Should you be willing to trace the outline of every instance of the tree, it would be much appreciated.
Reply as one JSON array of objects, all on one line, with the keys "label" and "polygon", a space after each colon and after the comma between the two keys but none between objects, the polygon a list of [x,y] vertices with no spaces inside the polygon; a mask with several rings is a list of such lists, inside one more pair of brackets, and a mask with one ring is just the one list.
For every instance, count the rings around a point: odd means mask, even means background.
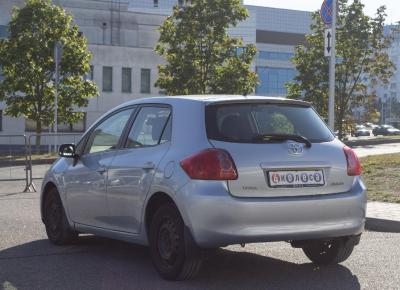
[{"label": "tree", "polygon": [[[49,126],[54,123],[54,102],[55,90],[54,73],[55,69],[54,48],[56,42],[60,41],[63,46],[63,54],[61,60],[59,96],[58,103],[58,122],[73,123],[83,117],[83,113],[75,112],[77,107],[83,107],[87,106],[89,98],[98,95],[97,88],[93,82],[85,79],[85,75],[89,72],[91,55],[88,50],[87,41],[78,30],[78,26],[73,23],[73,17],[60,7],[52,4],[50,0],[28,0],[23,8],[14,8],[9,27],[10,37],[0,41],[0,65],[5,79],[0,84],[0,100],[5,101],[6,105],[5,114],[16,118],[22,116],[36,121],[36,133],[40,135],[43,125]],[[36,142],[40,144],[40,138],[36,138]]]},{"label": "tree", "polygon": [[156,85],[165,90],[168,95],[186,94],[204,94],[211,93],[220,94],[224,93],[231,94],[248,94],[253,92],[257,83],[257,74],[250,69],[257,49],[254,45],[243,45],[243,40],[230,37],[227,32],[228,27],[234,27],[241,21],[245,20],[248,16],[248,10],[241,5],[240,0],[194,0],[185,2],[184,6],[175,6],[172,15],[168,17],[160,28],[160,39],[154,50],[166,59],[167,65],[159,65],[159,73]]},{"label": "tree", "polygon": [[[370,17],[364,14],[363,10],[364,6],[359,0],[354,0],[350,5],[348,0],[338,0],[339,6],[337,24],[337,41],[336,45],[337,53],[335,95],[335,129],[339,131],[339,137],[343,137],[350,130],[353,123],[352,116],[352,109],[361,106],[364,102],[376,102],[376,94],[373,88],[380,84],[388,82],[393,73],[394,65],[390,60],[386,50],[390,44],[392,38],[384,36],[385,7],[380,7],[377,11],[375,17]],[[325,27],[317,11],[312,16],[314,22],[311,26],[312,33],[306,36],[306,44],[296,47],[293,60],[298,73],[294,83],[287,84],[289,98],[301,98],[311,102],[322,116],[327,118],[328,102],[328,75],[329,59],[324,56],[324,31]],[[366,106],[366,110],[372,110],[367,113],[376,116],[376,110],[374,106]]]}]

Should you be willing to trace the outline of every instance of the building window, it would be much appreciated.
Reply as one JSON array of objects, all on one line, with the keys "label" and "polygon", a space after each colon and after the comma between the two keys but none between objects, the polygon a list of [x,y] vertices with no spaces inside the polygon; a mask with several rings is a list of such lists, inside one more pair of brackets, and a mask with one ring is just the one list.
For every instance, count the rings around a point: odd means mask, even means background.
[{"label": "building window", "polygon": [[[25,121],[25,131],[28,132],[36,132],[36,121],[26,118]],[[43,132],[48,132],[50,127],[42,123],[42,127],[41,130]]]},{"label": "building window", "polygon": [[397,84],[395,83],[391,83],[390,85],[390,89],[393,90],[395,90],[397,88]]},{"label": "building window", "polygon": [[64,133],[71,132],[85,132],[86,128],[85,123],[86,125],[86,113],[84,113],[83,117],[79,119],[74,123],[64,123],[58,124],[58,132],[66,132]]},{"label": "building window", "polygon": [[151,70],[149,69],[141,69],[141,93],[150,93],[150,88],[151,78],[150,73],[151,75]]},{"label": "building window", "polygon": [[103,91],[106,92],[112,92],[113,86],[113,68],[108,66],[104,66],[103,69]]},{"label": "building window", "polygon": [[[83,117],[79,119],[74,123],[59,123],[57,127],[57,131],[61,133],[76,132],[85,132],[86,128],[86,113],[84,113]],[[25,131],[28,132],[36,132],[36,121],[26,118],[25,121]],[[49,130],[49,126],[42,124],[42,132],[48,132]],[[53,132],[53,128],[51,128],[52,130]]]},{"label": "building window", "polygon": [[90,65],[90,69],[88,73],[85,76],[85,80],[89,80],[93,81],[94,77],[94,66],[92,65]]},{"label": "building window", "polygon": [[153,0],[153,5],[154,7],[158,7],[158,3],[159,5],[158,0]]},{"label": "building window", "polygon": [[259,51],[259,59],[271,60],[286,61],[290,61],[291,58],[295,56],[294,55],[293,53],[279,52]]},{"label": "building window", "polygon": [[132,89],[132,69],[130,68],[122,68],[122,92],[125,93],[131,93]]},{"label": "building window", "polygon": [[182,0],[178,0],[178,6],[182,7],[184,3],[184,1]]},{"label": "building window", "polygon": [[2,131],[2,112],[4,111],[0,110],[0,131]]},{"label": "building window", "polygon": [[256,94],[260,95],[264,94],[274,96],[283,96],[287,94],[286,83],[293,81],[293,80],[297,72],[293,69],[283,68],[257,67],[257,72],[260,80],[260,84],[256,87]]}]

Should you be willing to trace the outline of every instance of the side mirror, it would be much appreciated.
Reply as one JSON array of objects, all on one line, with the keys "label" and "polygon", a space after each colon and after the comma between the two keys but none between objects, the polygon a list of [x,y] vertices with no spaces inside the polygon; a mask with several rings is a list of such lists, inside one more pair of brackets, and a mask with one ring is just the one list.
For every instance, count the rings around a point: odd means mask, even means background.
[{"label": "side mirror", "polygon": [[61,144],[59,148],[59,156],[67,158],[74,158],[76,157],[76,153],[75,152],[76,148],[75,144]]}]

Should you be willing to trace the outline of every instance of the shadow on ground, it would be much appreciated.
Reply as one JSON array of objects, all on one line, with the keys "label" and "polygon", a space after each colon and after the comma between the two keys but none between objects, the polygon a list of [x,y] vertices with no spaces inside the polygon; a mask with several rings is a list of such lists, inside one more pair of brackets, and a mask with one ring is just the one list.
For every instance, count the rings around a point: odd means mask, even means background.
[{"label": "shadow on ground", "polygon": [[126,243],[90,236],[80,237],[78,244],[70,246],[59,247],[51,245],[47,240],[39,240],[0,251],[0,288],[35,289],[271,289],[275,288],[318,289],[360,289],[359,280],[346,267],[339,265],[322,268],[318,268],[310,264],[297,264],[246,252],[237,252],[225,249],[221,250],[204,262],[202,269],[197,278],[189,281],[179,282],[168,282],[161,280],[152,265],[148,253],[147,248]]},{"label": "shadow on ground", "polygon": [[384,219],[375,218],[367,217],[366,222],[366,226],[365,226],[367,230],[377,232],[396,233],[400,233],[400,221]]}]

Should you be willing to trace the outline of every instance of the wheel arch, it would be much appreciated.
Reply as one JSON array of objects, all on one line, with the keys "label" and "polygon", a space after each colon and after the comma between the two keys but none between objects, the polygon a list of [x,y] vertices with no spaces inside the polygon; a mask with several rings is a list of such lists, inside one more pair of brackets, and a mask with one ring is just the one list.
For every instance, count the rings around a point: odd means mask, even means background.
[{"label": "wheel arch", "polygon": [[158,192],[153,193],[148,200],[145,207],[144,216],[144,221],[143,226],[144,224],[145,235],[148,239],[149,227],[156,211],[163,205],[167,203],[170,203],[174,205],[178,210],[178,211],[184,221],[184,218],[182,214],[182,212],[179,208],[173,197],[170,195],[162,191],[158,191]]},{"label": "wheel arch", "polygon": [[41,214],[41,218],[43,222],[44,218],[44,203],[46,199],[47,196],[52,189],[56,189],[58,192],[58,189],[56,185],[51,181],[50,181],[46,183],[47,184],[43,187],[40,204]]}]

